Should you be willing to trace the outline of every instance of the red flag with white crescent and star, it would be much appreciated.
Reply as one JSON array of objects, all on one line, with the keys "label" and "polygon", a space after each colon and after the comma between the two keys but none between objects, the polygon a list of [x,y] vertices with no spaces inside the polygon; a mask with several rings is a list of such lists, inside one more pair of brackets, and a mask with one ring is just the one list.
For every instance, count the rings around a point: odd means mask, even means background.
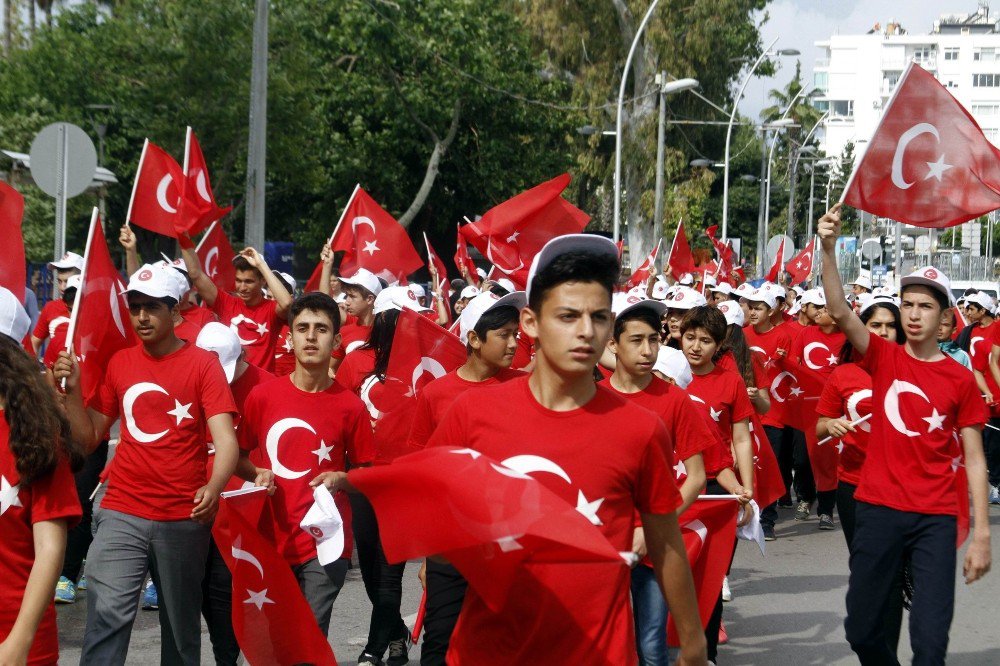
[{"label": "red flag with white crescent and star", "polygon": [[174,158],[161,148],[147,139],[143,148],[136,174],[132,196],[126,218],[126,223],[133,223],[150,231],[173,238],[187,226],[184,221],[182,199],[184,184],[184,176],[183,171]]},{"label": "red flag with white crescent and star", "polygon": [[807,281],[812,273],[815,237],[808,242],[807,246],[785,264],[785,271],[791,275],[790,284],[795,285]]},{"label": "red flag with white crescent and star", "polygon": [[509,275],[528,269],[534,257],[549,240],[558,236],[581,232],[590,220],[589,216],[565,200],[561,195],[572,179],[568,174],[564,174],[519,194],[487,211],[480,219],[460,228],[460,233],[490,261],[497,269]]},{"label": "red flag with white crescent and star", "polygon": [[288,666],[307,663],[328,666],[336,666],[336,660],[327,639],[322,633],[290,567],[277,550],[274,541],[274,526],[268,497],[262,488],[223,494],[212,530],[218,548],[232,574],[232,625],[239,645],[248,663]]},{"label": "red flag with white crescent and star", "polygon": [[683,274],[695,272],[695,267],[693,255],[685,232],[683,220],[679,221],[667,260],[667,264],[674,279],[678,281]]},{"label": "red flag with white crescent and star", "polygon": [[816,425],[819,418],[816,409],[826,380],[821,374],[795,362],[787,357],[780,357],[774,360],[778,372],[771,383],[770,390],[771,400],[784,403],[785,424],[804,432],[817,490],[821,491],[836,490],[838,481],[837,468],[839,457],[839,450],[833,441],[823,445],[818,444],[819,439],[816,434]]},{"label": "red flag with white crescent and star", "polygon": [[211,224],[208,230],[199,242],[196,251],[203,271],[219,289],[227,292],[232,290],[235,283],[235,269],[232,264],[235,254],[221,221],[217,220]]},{"label": "red flag with white crescent and star", "polygon": [[765,278],[768,282],[776,282],[781,272],[785,247],[785,241],[783,237],[777,251],[774,261]]},{"label": "red flag with white crescent and star", "polygon": [[0,286],[6,288],[23,304],[25,299],[26,269],[23,236],[21,227],[24,209],[24,199],[19,192],[4,182],[0,182],[0,247],[4,247],[0,265]]},{"label": "red flag with white crescent and star", "polygon": [[632,274],[626,284],[626,288],[630,289],[639,286],[644,286],[651,275],[655,274],[655,262],[663,239],[661,239],[647,257],[643,263]]},{"label": "red flag with white crescent and star", "polygon": [[469,253],[467,242],[461,231],[461,227],[459,224],[457,234],[456,253],[454,257],[454,262],[460,274],[468,274],[474,283],[478,283],[478,279],[477,268]]},{"label": "red flag with white crescent and star", "polygon": [[207,164],[198,141],[192,129],[188,126],[186,138],[186,163],[184,167],[185,178],[182,196],[185,206],[183,227],[177,231],[193,236],[223,217],[232,210],[232,206],[222,208],[217,205],[210,183]]},{"label": "red flag with white crescent and star", "polygon": [[[933,75],[912,62],[901,78],[863,157],[857,166],[843,194],[844,203],[879,216],[886,217],[917,226],[939,228],[953,226],[1000,208],[1000,151],[988,141],[972,116]],[[973,77],[994,76],[990,74],[972,74]]]},{"label": "red flag with white crescent and star", "polygon": [[345,252],[340,264],[341,273],[346,276],[352,275],[360,268],[364,268],[392,283],[399,280],[422,267],[423,263],[403,227],[369,195],[359,186],[343,217],[343,223],[339,225],[331,241],[331,249]]}]

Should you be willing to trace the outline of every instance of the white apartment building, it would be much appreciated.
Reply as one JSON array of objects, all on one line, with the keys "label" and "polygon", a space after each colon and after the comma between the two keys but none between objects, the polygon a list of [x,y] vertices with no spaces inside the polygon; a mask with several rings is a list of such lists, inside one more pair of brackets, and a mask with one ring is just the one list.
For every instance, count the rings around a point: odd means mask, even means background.
[{"label": "white apartment building", "polygon": [[[991,16],[987,3],[981,3],[975,13],[963,15],[942,15],[928,34],[914,34],[892,19],[884,27],[877,23],[866,35],[837,35],[815,44],[824,52],[814,65],[814,86],[820,91],[814,99],[817,108],[831,111],[819,136],[821,147],[827,155],[840,155],[848,142],[855,142],[855,155],[860,156],[873,133],[898,80],[909,63],[915,62],[935,75],[977,120],[987,137],[995,144],[1000,144],[1000,15]],[[897,8],[904,10],[905,2]]]}]

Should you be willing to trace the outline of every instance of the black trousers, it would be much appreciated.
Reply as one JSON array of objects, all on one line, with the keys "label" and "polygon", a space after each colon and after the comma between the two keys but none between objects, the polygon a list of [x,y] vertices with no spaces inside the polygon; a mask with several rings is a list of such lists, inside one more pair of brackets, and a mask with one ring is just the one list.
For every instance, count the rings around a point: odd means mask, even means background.
[{"label": "black trousers", "polygon": [[451,635],[457,623],[467,588],[467,583],[463,576],[453,566],[428,560],[426,571],[427,594],[420,662],[421,666],[444,666]]},{"label": "black trousers", "polygon": [[856,526],[850,552],[850,577],[846,603],[845,631],[847,639],[862,665],[895,665],[899,663],[888,642],[885,630],[885,616],[889,610],[894,587],[905,558],[909,558],[914,584],[909,623],[914,666],[944,665],[954,608],[954,590],[956,571],[956,520],[954,516],[930,515],[902,511],[858,501],[856,505]]},{"label": "black trousers", "polygon": [[61,575],[67,578],[75,584],[80,576],[82,566],[93,538],[92,531],[92,522],[93,502],[89,499],[99,482],[100,475],[106,465],[108,453],[108,441],[104,440],[98,446],[84,461],[84,466],[74,475],[77,493],[82,509],[82,518],[76,526],[69,530],[63,568]]},{"label": "black trousers", "polygon": [[236,666],[239,656],[240,650],[232,625],[232,576],[213,538],[209,545],[209,551],[202,586],[203,593],[202,606],[202,613],[208,629],[216,666]]},{"label": "black trousers", "polygon": [[[983,431],[984,447],[988,472],[989,484],[995,487],[1000,486],[1000,432],[987,427]],[[989,420],[989,425],[1000,428],[1000,418],[994,417]]]},{"label": "black trousers", "polygon": [[[779,428],[771,426],[764,426],[765,433],[775,455],[787,492],[794,486],[797,499],[811,502],[816,499],[816,490],[807,450],[804,434],[800,431],[790,427]],[[778,517],[776,502],[762,509],[760,523],[774,527]]]},{"label": "black trousers", "polygon": [[373,605],[370,621],[368,640],[364,651],[381,659],[386,651],[390,642],[407,636],[408,630],[401,616],[402,579],[406,563],[388,564],[380,541],[379,528],[373,507],[362,494],[350,494],[353,519],[353,531],[359,559],[359,565],[367,595]]}]

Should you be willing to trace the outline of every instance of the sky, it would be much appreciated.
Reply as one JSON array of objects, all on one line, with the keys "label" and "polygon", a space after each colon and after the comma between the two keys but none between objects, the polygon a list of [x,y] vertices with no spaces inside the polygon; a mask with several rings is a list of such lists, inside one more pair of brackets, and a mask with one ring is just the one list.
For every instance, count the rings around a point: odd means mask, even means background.
[{"label": "sky", "polygon": [[[877,22],[884,26],[891,20],[900,23],[910,34],[925,34],[930,32],[933,22],[941,14],[965,14],[974,12],[978,6],[977,0],[907,0],[903,2],[888,3],[883,0],[774,0],[766,10],[767,19],[761,30],[763,45],[778,37],[775,48],[794,48],[801,52],[801,56],[780,58],[780,67],[774,78],[753,78],[739,107],[742,113],[756,119],[761,109],[771,105],[766,96],[769,90],[784,87],[794,74],[796,58],[801,60],[803,80],[808,83],[812,81],[812,69],[815,61],[822,53],[813,43],[836,34],[864,34]],[[1000,0],[993,0],[991,14],[1000,17]]]}]

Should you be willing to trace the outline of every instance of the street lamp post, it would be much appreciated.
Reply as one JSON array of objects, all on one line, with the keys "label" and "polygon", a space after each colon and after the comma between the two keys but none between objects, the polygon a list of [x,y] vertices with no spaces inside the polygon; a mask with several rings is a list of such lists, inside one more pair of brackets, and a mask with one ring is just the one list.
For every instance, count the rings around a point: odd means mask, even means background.
[{"label": "street lamp post", "polygon": [[768,231],[769,203],[771,184],[771,160],[776,139],[768,147],[767,142],[767,131],[772,130],[776,131],[794,126],[794,121],[786,117],[788,111],[779,119],[761,126],[762,134],[762,156],[760,197],[757,236],[757,259],[761,276],[768,269],[765,265],[765,250]]},{"label": "street lamp post", "polygon": [[[672,85],[674,91],[691,87],[688,83],[684,83],[684,88],[680,88],[677,83],[694,81],[694,86],[698,85],[697,81],[690,79],[666,83],[666,72],[661,72],[657,81],[659,88],[659,108],[657,148],[655,196],[653,227],[653,234],[654,242],[658,242],[662,235],[663,213],[664,169],[665,141],[665,132],[666,120],[665,111],[666,97],[668,93],[668,86]],[[657,268],[661,263],[662,259],[657,257]]]},{"label": "street lamp post", "polygon": [[816,130],[825,120],[829,114],[829,110],[819,118],[806,135],[799,146],[796,150],[791,165],[789,202],[787,228],[787,234],[791,237],[794,230],[794,214],[795,188],[798,164],[800,158],[802,154],[811,154],[815,152],[815,147],[806,145]]}]

